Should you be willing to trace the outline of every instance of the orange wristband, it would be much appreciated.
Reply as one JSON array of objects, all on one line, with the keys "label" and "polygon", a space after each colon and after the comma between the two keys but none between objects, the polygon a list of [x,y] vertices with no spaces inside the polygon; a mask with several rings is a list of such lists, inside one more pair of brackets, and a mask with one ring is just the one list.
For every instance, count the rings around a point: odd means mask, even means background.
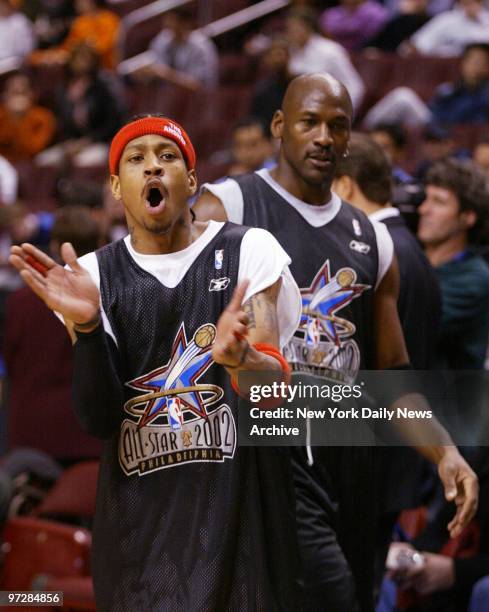
[{"label": "orange wristband", "polygon": [[[279,361],[282,369],[282,382],[289,384],[291,379],[291,372],[289,364],[277,348],[272,345],[265,343],[256,343],[251,346],[258,351],[275,358]],[[266,408],[273,407],[280,404],[284,398],[272,398],[265,400],[265,399],[260,402],[260,407]],[[234,391],[241,397],[248,400],[248,396],[245,395],[240,391],[236,381],[231,377],[231,384]]]}]

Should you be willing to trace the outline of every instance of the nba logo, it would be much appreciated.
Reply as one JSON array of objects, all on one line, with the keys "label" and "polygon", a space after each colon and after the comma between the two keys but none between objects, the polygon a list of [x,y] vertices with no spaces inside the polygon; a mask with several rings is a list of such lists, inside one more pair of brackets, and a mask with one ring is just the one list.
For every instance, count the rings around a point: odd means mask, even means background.
[{"label": "nba logo", "polygon": [[224,251],[223,249],[219,250],[215,250],[215,269],[217,270],[221,270],[223,265],[223,261]]},{"label": "nba logo", "polygon": [[169,424],[173,430],[179,430],[182,428],[183,420],[183,415],[180,404],[180,399],[177,397],[173,398],[169,398],[167,401],[168,415]]},{"label": "nba logo", "polygon": [[306,345],[314,348],[318,346],[320,341],[320,323],[317,318],[309,317],[307,322],[306,333]]}]

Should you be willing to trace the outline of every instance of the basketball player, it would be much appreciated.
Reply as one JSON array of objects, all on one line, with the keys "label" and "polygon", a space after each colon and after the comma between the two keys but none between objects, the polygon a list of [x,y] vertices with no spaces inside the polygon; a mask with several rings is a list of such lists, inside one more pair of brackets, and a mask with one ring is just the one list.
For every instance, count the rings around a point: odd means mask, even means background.
[{"label": "basketball player", "polygon": [[[352,133],[349,143],[349,156],[338,161],[332,188],[341,198],[364,212],[370,219],[382,222],[387,228],[393,240],[400,276],[398,307],[399,316],[410,360],[415,370],[427,370],[435,367],[437,342],[441,323],[441,296],[436,275],[415,237],[408,228],[398,209],[390,204],[392,197],[392,169],[390,161],[379,144],[366,134]],[[381,447],[377,450],[380,473],[379,484],[380,489],[377,507],[379,516],[377,535],[377,565],[379,582],[383,576],[385,560],[394,525],[400,512],[420,505],[420,488],[425,467],[423,458],[410,448],[394,447]]]},{"label": "basketball player", "polygon": [[[351,100],[344,86],[327,73],[298,76],[288,87],[281,110],[276,112],[271,125],[272,135],[281,141],[278,165],[273,171],[262,170],[215,185],[207,185],[196,206],[197,218],[235,221],[268,229],[292,257],[291,271],[301,290],[304,312],[301,324],[285,352],[293,369],[322,373],[325,379],[350,382],[360,369],[404,369],[410,366],[397,312],[399,274],[392,252],[392,242],[384,225],[371,223],[364,214],[342,201],[330,190],[337,160],[347,155],[352,113]],[[305,585],[303,605],[306,610],[354,611],[359,601],[363,611],[372,610],[374,523],[371,449],[364,447],[318,447],[299,453],[295,464],[298,524]],[[436,445],[421,449],[427,457],[437,463],[447,498],[456,501],[457,511],[449,527],[451,534],[456,535],[474,514],[477,503],[477,479],[437,422],[427,424]]]},{"label": "basketball player", "polygon": [[271,449],[236,448],[237,398],[231,388],[241,371],[275,370],[286,378],[288,365],[277,351],[291,336],[300,316],[300,295],[287,267],[291,260],[268,232],[219,222],[193,222],[187,201],[196,192],[195,153],[187,134],[177,123],[160,117],[146,117],[125,125],[114,138],[109,152],[112,194],[124,205],[130,235],[78,260],[70,243],[62,246],[65,269],[28,243],[12,249],[11,261],[34,292],[74,327],[74,398],[77,415],[87,430],[104,440],[94,530],[93,574],[98,610],[170,611],[251,610],[269,611],[296,610],[294,592],[296,545],[292,510],[288,455]]}]

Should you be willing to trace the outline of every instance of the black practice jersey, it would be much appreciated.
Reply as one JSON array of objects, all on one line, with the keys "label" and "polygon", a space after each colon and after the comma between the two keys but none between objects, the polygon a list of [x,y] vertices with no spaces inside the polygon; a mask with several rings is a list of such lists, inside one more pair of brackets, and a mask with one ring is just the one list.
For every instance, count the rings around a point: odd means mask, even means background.
[{"label": "black practice jersey", "polygon": [[[236,448],[237,400],[225,370],[212,361],[211,350],[218,318],[230,300],[238,278],[240,243],[247,229],[227,223],[207,245],[175,288],[168,288],[134,261],[122,240],[97,251],[102,305],[113,330],[120,357],[125,399],[120,429],[104,446],[100,473],[94,534],[93,572],[98,609],[122,612],[190,612],[295,610],[294,583],[296,566],[293,503],[287,450]],[[176,396],[146,396],[175,388],[187,388]]]},{"label": "black practice jersey", "polygon": [[303,311],[300,327],[284,352],[294,370],[307,372],[341,382],[349,383],[353,381],[359,369],[373,367],[374,353],[372,328],[373,312],[373,295],[378,273],[378,252],[375,231],[367,217],[360,211],[343,201],[337,215],[328,223],[320,227],[313,227],[269,185],[257,173],[234,178],[243,192],[245,225],[264,228],[272,233],[292,259],[290,269],[301,291]]}]

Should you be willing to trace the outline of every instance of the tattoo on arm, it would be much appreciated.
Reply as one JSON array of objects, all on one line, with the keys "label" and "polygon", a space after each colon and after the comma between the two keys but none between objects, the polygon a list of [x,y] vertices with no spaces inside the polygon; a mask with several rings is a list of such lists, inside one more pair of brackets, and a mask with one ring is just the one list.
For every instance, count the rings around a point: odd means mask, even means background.
[{"label": "tattoo on arm", "polygon": [[249,320],[248,325],[248,329],[255,329],[256,327],[256,320],[254,310],[254,305],[253,301],[256,296],[252,296],[243,306],[243,309],[247,315]]},{"label": "tattoo on arm", "polygon": [[269,341],[274,342],[278,342],[278,321],[276,303],[280,286],[279,282],[261,292],[252,296],[243,306],[243,308],[249,318],[248,328],[251,330],[257,328],[263,331],[269,337]]}]

